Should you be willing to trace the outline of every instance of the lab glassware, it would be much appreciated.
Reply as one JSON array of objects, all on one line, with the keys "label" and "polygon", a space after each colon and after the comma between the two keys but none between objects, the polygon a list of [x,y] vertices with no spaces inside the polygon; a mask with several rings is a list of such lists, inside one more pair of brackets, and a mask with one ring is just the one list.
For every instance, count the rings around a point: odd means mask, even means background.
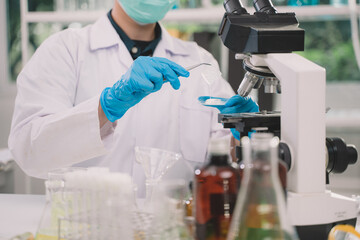
[{"label": "lab glassware", "polygon": [[171,166],[181,158],[181,154],[165,150],[154,148],[146,147],[142,147],[136,146],[135,149],[136,162],[140,164],[144,170],[146,179],[146,195],[145,204],[151,204],[154,186],[159,183],[162,178],[166,173]]},{"label": "lab glassware", "polygon": [[227,102],[228,98],[224,98],[208,96],[200,96],[198,99],[199,102],[204,106],[212,107],[223,108],[225,107],[225,103]]},{"label": "lab glassware", "polygon": [[90,168],[85,172],[70,172],[65,174],[65,187],[63,192],[64,198],[64,207],[68,210],[64,217],[60,218],[59,225],[59,239],[76,240],[121,239],[131,239],[133,235],[133,230],[131,222],[131,215],[134,201],[133,190],[130,176],[126,174],[109,172],[109,169],[96,167],[97,168]]},{"label": "lab glassware", "polygon": [[343,225],[339,224],[339,225],[334,226],[331,230],[328,237],[328,240],[360,240],[360,233],[356,231],[356,230],[353,226],[349,225]]},{"label": "lab glassware", "polygon": [[211,139],[209,146],[209,161],[205,166],[200,169],[195,170],[194,185],[195,212],[196,232],[196,236],[198,240],[209,240],[214,239],[221,240],[225,240],[229,229],[235,205],[238,190],[239,176],[238,170],[232,167],[229,162],[230,140],[228,139]]},{"label": "lab glassware", "polygon": [[207,106],[223,104],[225,103],[221,103],[220,98],[213,98],[212,96],[212,92],[213,82],[222,78],[221,71],[220,73],[219,69],[214,66],[211,66],[206,69],[206,71],[201,71],[201,77],[208,86],[209,92],[209,98],[205,100],[208,101],[203,103],[209,105]]},{"label": "lab glassware", "polygon": [[63,192],[65,185],[65,174],[69,172],[78,171],[86,171],[82,168],[60,168],[62,169],[55,170],[48,173],[48,178],[45,182],[46,194],[46,202],[35,238],[37,240],[48,240],[57,239],[58,235],[58,223],[59,219],[64,218],[67,214],[67,209],[65,206],[65,200]]},{"label": "lab glassware", "polygon": [[154,202],[153,206],[154,222],[150,230],[149,238],[147,239],[153,240],[164,239],[181,240],[192,240],[193,238],[186,223],[185,203],[186,195],[186,186],[184,180],[168,180],[168,181],[159,183],[158,187],[154,191],[154,197],[153,195]]},{"label": "lab glassware", "polygon": [[286,213],[285,198],[283,193],[278,175],[278,149],[279,139],[270,133],[253,133],[250,141],[248,137],[241,138],[241,143],[243,147],[243,156],[245,165],[244,174],[241,184],[240,191],[238,195],[233,218],[227,240],[262,240],[266,239],[279,240],[298,240],[295,228],[290,224]]}]

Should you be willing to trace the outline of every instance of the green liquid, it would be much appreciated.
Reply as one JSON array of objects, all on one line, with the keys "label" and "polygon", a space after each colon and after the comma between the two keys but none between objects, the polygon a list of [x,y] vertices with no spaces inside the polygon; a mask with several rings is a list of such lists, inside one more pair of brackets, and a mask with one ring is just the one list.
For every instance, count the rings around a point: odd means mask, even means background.
[{"label": "green liquid", "polygon": [[297,238],[293,238],[290,234],[286,232],[269,229],[252,228],[248,228],[239,233],[239,236],[236,237],[235,240],[292,240]]}]

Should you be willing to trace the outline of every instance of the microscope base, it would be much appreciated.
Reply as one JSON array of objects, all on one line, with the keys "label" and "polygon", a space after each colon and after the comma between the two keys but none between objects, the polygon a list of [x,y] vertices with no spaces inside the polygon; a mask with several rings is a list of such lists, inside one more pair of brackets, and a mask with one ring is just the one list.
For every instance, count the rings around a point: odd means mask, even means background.
[{"label": "microscope base", "polygon": [[300,240],[327,240],[327,237],[332,227],[338,224],[350,224],[355,226],[357,214],[357,203],[354,199],[327,191],[323,193],[312,193],[302,194],[291,192],[289,190],[287,201],[289,216],[293,225],[296,226]]}]

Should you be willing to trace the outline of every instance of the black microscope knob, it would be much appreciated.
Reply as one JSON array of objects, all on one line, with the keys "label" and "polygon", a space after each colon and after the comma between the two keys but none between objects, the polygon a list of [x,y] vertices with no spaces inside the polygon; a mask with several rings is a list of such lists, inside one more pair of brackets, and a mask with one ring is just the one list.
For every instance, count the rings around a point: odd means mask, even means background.
[{"label": "black microscope knob", "polygon": [[335,173],[340,173],[344,172],[347,168],[349,164],[355,164],[357,160],[357,155],[358,157],[357,151],[355,147],[351,145],[346,145],[346,143],[340,138],[326,138],[326,144],[328,152],[328,158],[327,172],[330,173],[330,172]]},{"label": "black microscope knob", "polygon": [[349,162],[351,164],[355,164],[357,162],[358,154],[358,153],[354,145],[347,145],[347,150]]}]

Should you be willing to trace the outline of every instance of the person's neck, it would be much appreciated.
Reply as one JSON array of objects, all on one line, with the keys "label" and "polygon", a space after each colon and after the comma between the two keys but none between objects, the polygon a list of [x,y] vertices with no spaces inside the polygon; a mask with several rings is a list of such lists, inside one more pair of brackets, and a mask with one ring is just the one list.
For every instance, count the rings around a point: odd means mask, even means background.
[{"label": "person's neck", "polygon": [[146,41],[150,41],[154,39],[155,37],[155,29],[156,23],[141,25],[136,22],[131,18],[129,17],[118,3],[115,3],[111,13],[111,15],[117,25],[126,33],[129,38],[133,40]]}]

